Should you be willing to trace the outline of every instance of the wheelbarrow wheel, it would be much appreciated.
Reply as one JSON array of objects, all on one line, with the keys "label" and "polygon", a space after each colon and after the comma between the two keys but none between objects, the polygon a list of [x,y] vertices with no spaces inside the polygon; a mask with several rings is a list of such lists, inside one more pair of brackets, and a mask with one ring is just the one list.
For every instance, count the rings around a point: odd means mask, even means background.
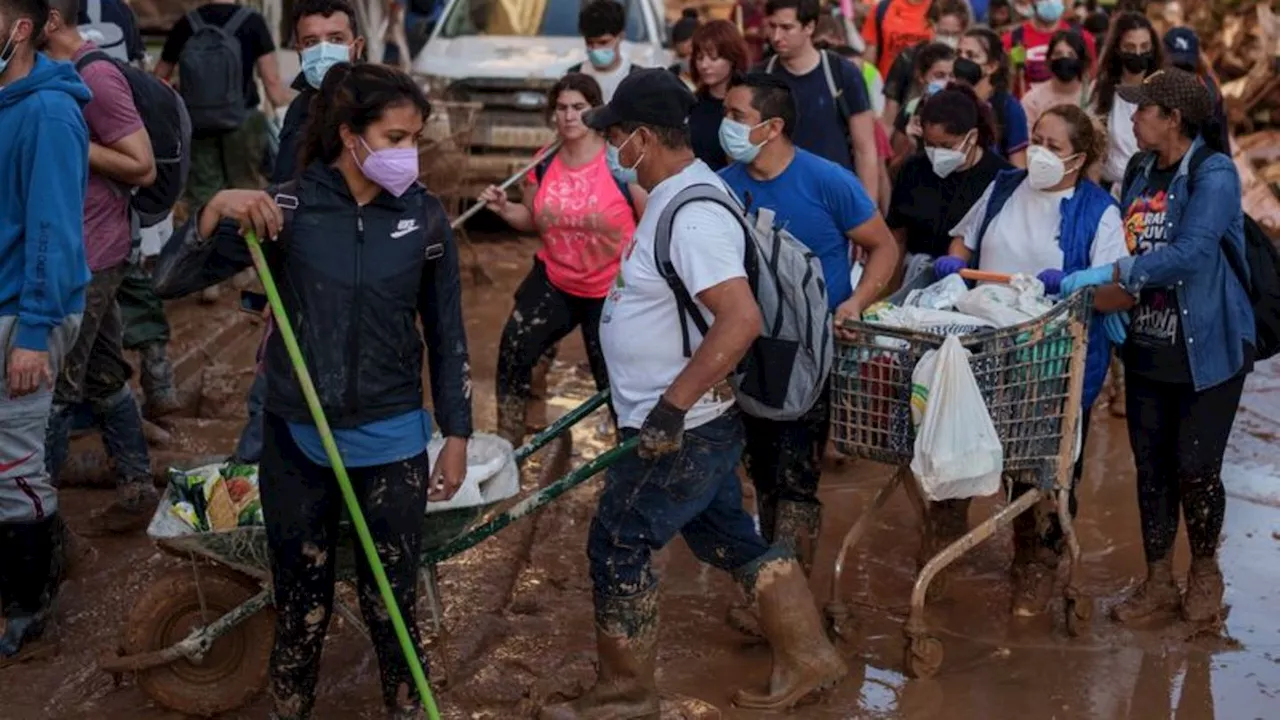
[{"label": "wheelbarrow wheel", "polygon": [[[137,674],[137,683],[150,697],[163,706],[186,714],[207,717],[233,710],[245,705],[265,687],[275,625],[274,611],[269,607],[256,613],[218,638],[199,662],[181,659],[167,665],[142,671]],[[156,651],[173,645],[185,639],[193,629],[210,624],[260,592],[256,582],[236,572],[219,567],[203,566],[199,568],[199,586],[191,566],[172,571],[151,585],[134,606],[129,617],[124,645],[127,653],[134,654]]]}]

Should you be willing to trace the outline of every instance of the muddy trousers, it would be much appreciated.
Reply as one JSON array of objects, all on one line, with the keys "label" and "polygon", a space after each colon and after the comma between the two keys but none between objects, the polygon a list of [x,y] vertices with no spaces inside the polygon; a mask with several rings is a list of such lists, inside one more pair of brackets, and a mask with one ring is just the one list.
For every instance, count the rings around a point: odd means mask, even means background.
[{"label": "muddy trousers", "polygon": [[501,337],[497,369],[496,388],[498,400],[500,431],[514,433],[517,426],[522,426],[524,408],[531,395],[531,384],[534,368],[546,353],[576,328],[581,327],[591,372],[598,391],[609,387],[607,369],[599,338],[599,323],[605,299],[584,298],[568,294],[551,284],[542,261],[535,259],[532,269],[516,292],[515,305]]},{"label": "muddy trousers", "polygon": [[[270,691],[280,718],[309,718],[314,703],[321,656],[334,599],[335,563],[340,538],[339,523],[346,510],[332,469],[313,464],[294,442],[286,421],[269,413],[264,415],[264,441],[261,464],[261,496],[271,556],[277,618],[275,643],[271,658]],[[415,620],[416,590],[423,519],[428,487],[428,457],[426,453],[387,465],[348,468],[349,475],[398,604],[425,669],[426,664]],[[418,701],[413,681],[364,554],[357,544],[355,554],[360,605],[379,661],[383,697],[388,709],[416,708]]]},{"label": "muddy trousers", "polygon": [[[680,534],[698,559],[741,578],[745,568],[758,566],[762,558],[773,557],[773,552],[756,531],[751,518],[742,507],[741,485],[736,472],[745,438],[738,412],[732,409],[728,414],[684,433],[681,450],[656,460],[645,460],[633,453],[620,458],[607,472],[605,483],[588,536],[588,557],[597,610],[607,605],[610,598],[632,597],[657,586],[651,567],[651,556]],[[637,430],[626,428],[621,431],[623,442],[635,436]]]},{"label": "muddy trousers", "polygon": [[158,343],[167,344],[170,339],[170,329],[162,301],[155,295],[150,274],[141,263],[132,263],[128,268],[120,284],[117,294],[123,326],[122,345],[125,350],[141,350],[146,346]]},{"label": "muddy trousers", "polygon": [[799,530],[803,526],[803,532],[816,532],[822,506],[817,496],[823,457],[830,433],[830,413],[829,388],[824,388],[817,403],[802,417],[793,421],[774,421],[743,415],[746,442],[743,457],[744,467],[756,490],[761,530],[766,541],[791,543],[797,538],[776,536],[780,521],[787,531]]},{"label": "muddy trousers", "polygon": [[1155,382],[1132,372],[1126,373],[1127,421],[1137,470],[1138,496],[1145,554],[1148,564],[1165,559],[1174,546],[1181,513],[1186,523],[1192,558],[1209,558],[1215,555],[1225,515],[1225,492],[1221,477],[1222,460],[1244,386],[1245,373],[1207,390],[1195,392],[1192,386]]},{"label": "muddy trousers", "polygon": [[224,189],[257,189],[261,187],[261,161],[266,148],[266,117],[259,110],[250,110],[242,126],[230,132],[196,132],[191,141],[190,170],[184,197],[191,208],[204,205],[218,192]]},{"label": "muddy trousers", "polygon": [[82,402],[88,402],[95,423],[101,430],[108,455],[114,465],[118,484],[149,483],[151,478],[149,451],[142,431],[141,414],[128,382],[132,370],[122,354],[122,325],[117,293],[127,268],[122,265],[94,273],[86,291],[85,310],[78,338],[68,354],[57,379],[52,412],[48,423],[46,464],[50,475],[56,483],[69,452],[69,438],[75,407]]}]

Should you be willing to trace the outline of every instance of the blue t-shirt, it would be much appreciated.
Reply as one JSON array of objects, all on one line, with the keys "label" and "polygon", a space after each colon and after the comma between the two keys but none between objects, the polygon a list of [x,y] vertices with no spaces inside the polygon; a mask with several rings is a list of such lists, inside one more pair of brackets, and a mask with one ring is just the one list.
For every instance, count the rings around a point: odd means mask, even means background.
[{"label": "blue t-shirt", "polygon": [[719,173],[749,209],[762,207],[775,211],[776,221],[818,256],[822,265],[831,309],[851,298],[851,242],[846,234],[873,217],[878,210],[856,177],[844,168],[797,147],[794,159],[781,174],[770,180],[762,181],[752,178],[743,164],[734,162]]},{"label": "blue t-shirt", "polygon": [[[804,76],[795,76],[788,71],[779,59],[774,66],[773,73],[785,79],[790,85],[797,107],[797,118],[792,137],[798,147],[850,170],[854,168],[851,143],[847,125],[842,119],[828,86],[821,63]],[[851,117],[871,109],[865,82],[860,71],[847,60],[832,53],[828,53],[833,80],[842,93]]]},{"label": "blue t-shirt", "polygon": [[1030,138],[1026,113],[1021,104],[1012,94],[1005,90],[992,95],[990,103],[1000,125],[999,147],[995,149],[999,154],[1007,159],[1013,154],[1026,149],[1029,144]]},{"label": "blue t-shirt", "polygon": [[[430,416],[424,408],[352,428],[333,430],[334,439],[345,467],[369,467],[402,461],[425,452],[431,434],[432,424]],[[289,422],[289,428],[294,441],[312,463],[325,467],[330,466],[318,429],[312,424]]]}]

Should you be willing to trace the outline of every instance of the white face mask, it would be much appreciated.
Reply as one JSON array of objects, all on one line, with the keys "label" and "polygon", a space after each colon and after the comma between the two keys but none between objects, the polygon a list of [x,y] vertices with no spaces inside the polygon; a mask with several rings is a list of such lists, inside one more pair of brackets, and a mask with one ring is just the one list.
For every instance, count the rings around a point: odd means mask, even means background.
[{"label": "white face mask", "polygon": [[1047,148],[1039,145],[1032,145],[1028,150],[1028,182],[1033,189],[1043,191],[1059,184],[1067,173],[1065,166],[1066,161],[1075,157],[1074,155],[1064,160]]},{"label": "white face mask", "polygon": [[972,130],[970,135],[965,138],[957,149],[933,147],[926,147],[926,154],[936,175],[940,178],[946,178],[962,166],[966,159],[968,145],[972,136]]}]

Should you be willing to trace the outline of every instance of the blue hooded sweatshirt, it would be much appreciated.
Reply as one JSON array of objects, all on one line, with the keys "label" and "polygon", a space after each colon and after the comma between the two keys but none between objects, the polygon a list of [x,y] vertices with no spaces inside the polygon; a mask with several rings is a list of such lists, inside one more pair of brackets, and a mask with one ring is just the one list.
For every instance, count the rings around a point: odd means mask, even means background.
[{"label": "blue hooded sweatshirt", "polygon": [[92,97],[71,64],[53,61],[38,53],[30,75],[0,88],[0,212],[0,316],[17,316],[14,346],[29,350],[48,351],[48,334],[68,316],[83,312],[85,288],[90,279],[83,239],[83,216],[88,173],[89,134],[81,109]]}]

